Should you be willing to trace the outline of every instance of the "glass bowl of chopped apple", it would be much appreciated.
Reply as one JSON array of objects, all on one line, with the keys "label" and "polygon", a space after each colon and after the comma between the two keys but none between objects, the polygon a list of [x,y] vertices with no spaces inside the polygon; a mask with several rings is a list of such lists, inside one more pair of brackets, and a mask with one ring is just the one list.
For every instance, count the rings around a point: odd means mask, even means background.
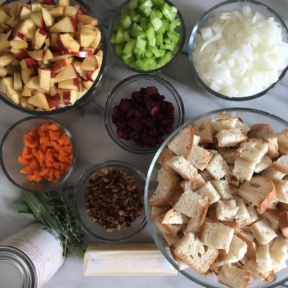
[{"label": "glass bowl of chopped apple", "polygon": [[67,128],[57,121],[47,116],[29,116],[18,121],[9,128],[1,140],[1,152],[0,162],[4,173],[9,181],[13,184],[24,190],[35,192],[47,192],[62,186],[69,177],[73,171],[76,159],[76,148],[73,137]]},{"label": "glass bowl of chopped apple", "polygon": [[189,44],[189,58],[191,63],[193,74],[198,83],[211,94],[226,100],[240,101],[254,99],[264,95],[282,79],[287,71],[288,67],[288,32],[287,27],[284,22],[278,14],[268,6],[260,2],[254,1],[236,1],[223,2],[213,7],[203,14],[194,27],[191,34]]},{"label": "glass bowl of chopped apple", "polygon": [[169,1],[165,0],[145,0],[141,1],[135,0],[128,0],[119,7],[114,14],[110,22],[109,29],[109,38],[110,46],[117,59],[132,71],[140,73],[155,73],[163,70],[175,59],[182,50],[185,42],[186,29],[183,17],[175,5]]},{"label": "glass bowl of chopped apple", "polygon": [[278,287],[287,281],[288,245],[287,223],[288,207],[288,122],[268,112],[244,108],[228,108],[211,111],[188,120],[168,137],[154,156],[147,174],[144,202],[148,228],[159,249],[170,263],[183,275],[192,281],[204,287],[215,288],[235,287],[248,288]]},{"label": "glass bowl of chopped apple", "polygon": [[0,14],[1,21],[0,26],[1,31],[0,52],[0,98],[10,106],[26,113],[39,115],[63,113],[79,105],[96,94],[98,85],[102,79],[105,67],[107,50],[105,36],[102,28],[95,13],[96,7],[89,7],[84,1],[64,0],[49,0],[29,2],[12,1],[8,0],[1,5]]},{"label": "glass bowl of chopped apple", "polygon": [[130,152],[144,154],[155,153],[166,138],[178,127],[183,123],[185,115],[184,105],[181,97],[173,86],[164,79],[154,75],[142,74],[136,74],[121,81],[113,88],[106,101],[105,107],[104,118],[105,125],[107,132],[114,142],[122,148]]}]

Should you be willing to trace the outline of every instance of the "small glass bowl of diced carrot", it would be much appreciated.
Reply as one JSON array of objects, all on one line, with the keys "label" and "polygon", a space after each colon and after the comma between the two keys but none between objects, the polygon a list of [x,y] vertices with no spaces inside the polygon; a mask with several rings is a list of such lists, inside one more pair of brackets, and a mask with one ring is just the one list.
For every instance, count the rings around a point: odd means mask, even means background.
[{"label": "small glass bowl of diced carrot", "polygon": [[0,160],[2,168],[7,178],[15,185],[22,189],[34,192],[40,191],[45,192],[59,187],[66,181],[72,172],[75,162],[75,144],[70,133],[65,127],[55,120],[48,117],[31,116],[20,120],[10,127],[4,136],[1,142],[1,155]]}]

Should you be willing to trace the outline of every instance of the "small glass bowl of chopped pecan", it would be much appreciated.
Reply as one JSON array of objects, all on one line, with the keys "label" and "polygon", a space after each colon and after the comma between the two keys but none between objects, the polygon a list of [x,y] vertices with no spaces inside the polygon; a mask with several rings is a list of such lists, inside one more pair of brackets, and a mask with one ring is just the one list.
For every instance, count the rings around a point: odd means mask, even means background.
[{"label": "small glass bowl of chopped pecan", "polygon": [[146,226],[146,219],[144,211],[144,195],[145,177],[143,173],[135,167],[127,163],[120,161],[108,161],[103,163],[97,164],[82,174],[75,188],[74,199],[74,207],[79,221],[86,232],[98,239],[105,242],[122,242],[132,237],[140,232]]},{"label": "small glass bowl of chopped pecan", "polygon": [[164,79],[153,75],[141,74],[136,74],[125,79],[119,82],[112,90],[106,101],[104,118],[107,132],[114,142],[124,149],[130,152],[141,154],[155,153],[160,146],[169,135],[184,122],[184,106],[181,97],[172,85]]}]

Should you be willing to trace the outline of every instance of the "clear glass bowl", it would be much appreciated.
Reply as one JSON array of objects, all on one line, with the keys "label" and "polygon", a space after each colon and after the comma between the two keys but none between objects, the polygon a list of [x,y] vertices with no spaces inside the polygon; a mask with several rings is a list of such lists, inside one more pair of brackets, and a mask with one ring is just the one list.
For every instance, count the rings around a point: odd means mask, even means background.
[{"label": "clear glass bowl", "polygon": [[[76,148],[75,143],[71,134],[64,126],[57,121],[45,116],[30,116],[20,120],[10,127],[5,134],[2,139],[1,144],[1,156],[0,160],[3,171],[6,176],[10,182],[22,189],[33,192],[46,192],[57,188],[62,186],[67,180],[71,174],[74,168],[76,160]],[[24,146],[23,139],[24,134],[28,133],[32,128],[38,128],[45,123],[51,124],[53,123],[57,124],[68,136],[70,140],[72,147],[73,156],[72,163],[69,170],[66,174],[63,174],[59,180],[55,182],[51,182],[43,180],[40,182],[29,181],[24,174],[20,173],[20,170],[26,167],[18,162],[18,157],[21,153]]]},{"label": "clear glass bowl", "polygon": [[[153,194],[157,186],[157,173],[161,167],[157,162],[158,157],[169,141],[185,127],[190,124],[194,124],[197,120],[214,119],[219,112],[226,112],[234,115],[242,119],[244,123],[248,124],[265,123],[270,124],[274,131],[276,133],[288,128],[288,122],[272,114],[258,110],[246,108],[228,108],[226,109],[221,109],[212,111],[198,116],[186,122],[171,134],[164,142],[155,155],[152,161],[147,174],[145,189],[145,196],[144,200],[147,225],[154,240],[159,249],[165,257],[179,272],[190,280],[208,288],[215,288],[228,287],[221,284],[217,281],[217,277],[208,275],[205,278],[191,268],[188,268],[180,271],[177,264],[174,260],[171,255],[165,248],[165,240],[163,237],[162,233],[157,226],[155,219],[151,220],[151,207],[149,204],[149,199]],[[248,288],[260,288],[277,287],[282,283],[286,282],[288,278],[288,267],[280,271],[275,274],[274,282],[269,283],[252,280]],[[288,263],[287,259],[286,263]]]},{"label": "clear glass bowl", "polygon": [[[163,79],[153,75],[143,74],[138,74],[127,78],[118,83],[112,90],[106,101],[104,118],[105,122],[105,126],[108,133],[114,142],[124,149],[130,152],[143,154],[152,153],[156,152],[159,146],[155,147],[141,147],[137,145],[134,141],[130,140],[129,141],[118,137],[116,133],[116,125],[114,125],[112,121],[113,110],[114,106],[119,104],[122,98],[126,98],[130,99],[132,92],[139,91],[141,87],[145,88],[150,86],[154,86],[159,90],[160,95],[164,95],[165,99],[164,100],[172,103],[174,107],[174,113],[175,119],[173,127],[173,130],[180,126],[184,122],[184,118],[185,114],[184,107],[181,97],[175,89],[170,83]],[[165,138],[168,136],[164,136],[164,140]]]},{"label": "clear glass bowl", "polygon": [[[32,115],[48,115],[46,116],[52,115],[59,114],[73,109],[81,105],[89,99],[95,97],[100,90],[102,85],[100,85],[102,81],[106,68],[107,54],[107,44],[104,29],[99,22],[99,16],[97,13],[97,5],[90,6],[83,0],[70,0],[70,5],[79,5],[87,11],[89,15],[93,17],[98,19],[98,23],[97,26],[101,33],[101,46],[103,53],[103,58],[101,67],[98,75],[96,79],[92,85],[87,92],[72,105],[48,111],[32,110],[21,106],[16,104],[12,101],[5,95],[0,91],[0,99],[11,107],[16,109],[22,112]],[[12,0],[7,0],[0,5],[6,5],[10,6],[12,4],[18,1]],[[57,0],[55,2],[59,3]]]},{"label": "clear glass bowl", "polygon": [[133,166],[125,162],[119,161],[107,161],[107,162],[96,164],[81,175],[75,187],[74,192],[74,206],[76,215],[81,225],[86,232],[92,236],[102,241],[107,242],[122,242],[136,235],[145,227],[146,223],[146,219],[144,209],[144,203],[141,211],[141,215],[135,219],[132,223],[130,227],[124,227],[119,230],[116,229],[111,232],[107,232],[105,228],[96,223],[93,222],[88,214],[85,209],[86,202],[85,197],[87,191],[87,187],[92,184],[90,184],[89,179],[96,173],[103,169],[116,169],[124,172],[134,177],[137,181],[139,185],[144,191],[145,181],[145,176],[140,170]]},{"label": "clear glass bowl", "polygon": [[[178,50],[170,61],[164,65],[158,68],[151,70],[146,71],[132,67],[125,63],[122,58],[117,55],[115,49],[115,45],[113,45],[110,41],[111,37],[113,33],[113,26],[119,21],[121,13],[125,7],[127,7],[130,1],[131,0],[128,0],[123,3],[115,12],[109,23],[108,39],[112,51],[117,60],[131,70],[138,73],[156,73],[162,71],[173,62],[182,50],[185,43],[186,31],[185,21],[184,20],[179,10],[178,10],[177,14],[181,22],[181,26],[176,27],[176,31],[180,34],[181,38],[178,44]],[[176,5],[171,2],[167,0],[164,1],[170,5],[177,7],[176,6]]]},{"label": "clear glass bowl", "polygon": [[247,6],[251,7],[252,13],[259,12],[266,18],[273,17],[278,24],[281,29],[282,34],[283,42],[288,43],[288,31],[287,27],[285,23],[279,15],[272,9],[268,6],[260,2],[249,0],[245,1],[237,0],[232,1],[228,1],[222,2],[214,6],[204,13],[197,22],[194,27],[191,34],[189,41],[188,51],[189,55],[189,59],[191,64],[193,75],[199,85],[211,94],[220,98],[227,100],[238,101],[242,101],[251,100],[259,97],[264,95],[278,83],[285,75],[288,69],[288,64],[283,70],[279,72],[279,76],[277,80],[268,87],[262,91],[256,94],[239,97],[230,97],[226,95],[220,93],[214,90],[208,86],[205,82],[199,75],[196,68],[193,56],[193,52],[197,43],[197,35],[199,35],[202,28],[207,27],[208,20],[212,17],[218,16],[221,12],[233,11],[235,10],[239,12],[243,12],[243,6]]}]

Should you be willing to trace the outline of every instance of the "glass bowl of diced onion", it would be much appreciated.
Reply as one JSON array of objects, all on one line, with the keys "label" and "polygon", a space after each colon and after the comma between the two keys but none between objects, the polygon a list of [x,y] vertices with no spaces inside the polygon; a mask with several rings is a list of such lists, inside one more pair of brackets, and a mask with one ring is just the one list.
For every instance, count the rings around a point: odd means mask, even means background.
[{"label": "glass bowl of diced onion", "polygon": [[[24,1],[6,0],[1,5],[1,42],[0,48],[1,64],[0,99],[11,107],[22,112],[35,115],[49,115],[62,113],[77,107],[93,97],[98,93],[106,66],[107,48],[105,35],[97,14],[97,5],[89,6],[84,0],[52,1],[44,1],[38,0],[31,2]],[[20,26],[16,30],[16,24]]]},{"label": "glass bowl of diced onion", "polygon": [[142,73],[155,73],[164,70],[170,63],[174,61],[183,48],[185,42],[186,28],[184,20],[178,8],[172,2],[165,0],[159,0],[155,1],[149,0],[140,1],[136,0],[128,0],[123,3],[115,12],[110,22],[109,26],[108,41],[115,57],[129,69],[135,72]]},{"label": "glass bowl of diced onion", "polygon": [[275,11],[265,4],[255,1],[235,1],[226,1],[216,5],[204,13],[195,25],[192,31],[189,42],[189,59],[191,63],[193,75],[200,86],[201,86],[211,94],[223,99],[237,101],[250,100],[264,95],[280,81],[286,73],[288,68],[288,29],[281,17]]}]

